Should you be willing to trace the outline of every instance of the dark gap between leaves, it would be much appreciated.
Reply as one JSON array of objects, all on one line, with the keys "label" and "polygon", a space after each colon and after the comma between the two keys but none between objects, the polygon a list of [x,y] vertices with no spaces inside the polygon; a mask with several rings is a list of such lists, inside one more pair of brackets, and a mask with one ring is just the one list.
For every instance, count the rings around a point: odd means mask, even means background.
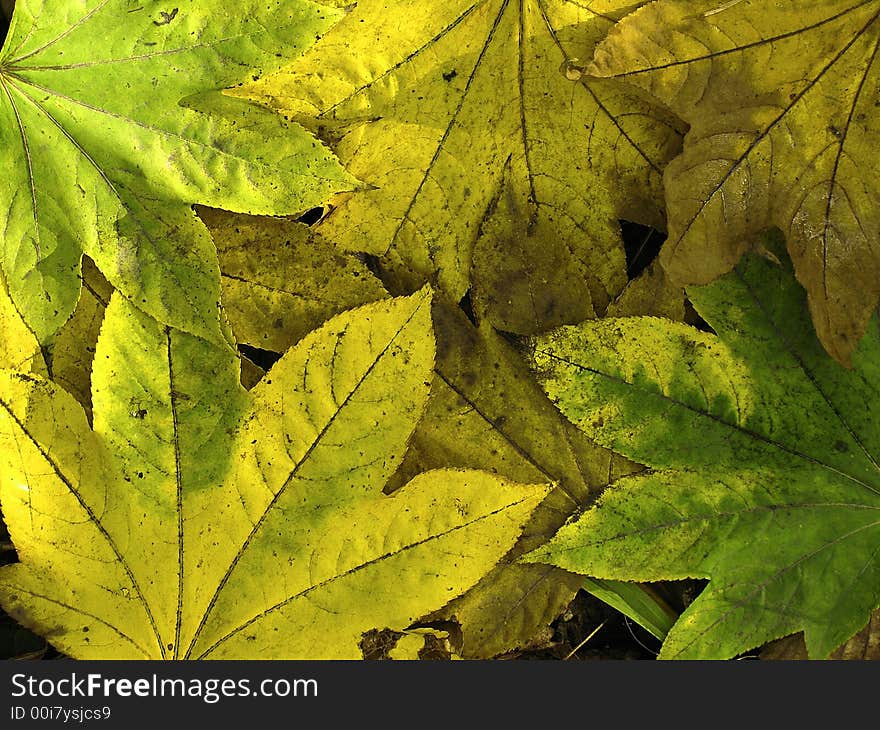
[{"label": "dark gap between leaves", "polygon": [[401,634],[390,629],[371,629],[362,635],[359,645],[363,658],[370,661],[385,660],[390,659],[390,651],[395,648],[401,636]]},{"label": "dark gap between leaves", "polygon": [[647,584],[675,611],[680,614],[690,605],[708,584],[708,580],[704,579],[682,579],[684,580],[651,582]]},{"label": "dark gap between leaves", "polygon": [[464,313],[473,325],[477,327],[477,321],[473,305],[470,288],[461,299],[458,304],[459,307]]},{"label": "dark gap between leaves", "polygon": [[[566,610],[551,624],[552,636],[550,647],[516,652],[509,657],[524,660],[600,660],[604,659],[625,660],[653,660],[659,651],[660,642],[649,633],[619,612],[581,589]],[[584,639],[602,623],[602,627],[587,643],[580,646]]]},{"label": "dark gap between leaves", "polygon": [[[515,652],[509,657],[519,659],[556,660],[569,658],[575,660],[634,659],[654,660],[660,650],[661,642],[649,632],[615,609],[585,591],[580,590],[566,610],[550,625],[553,634],[550,647]],[[709,581],[702,579],[687,579],[678,581],[663,581],[649,584],[656,592],[676,613],[680,614],[691,604],[707,585]],[[585,644],[580,643],[602,623],[603,627]],[[749,658],[755,653],[750,651]]]},{"label": "dark gap between leaves", "polygon": [[267,371],[281,358],[281,354],[244,344],[238,344],[239,352],[260,368]]},{"label": "dark gap between leaves", "polygon": [[[52,658],[58,655],[43,639],[22,626],[12,617],[0,608],[0,659],[31,659]],[[13,546],[3,518],[2,510],[0,510],[0,565],[7,565],[19,562],[18,555]]]},{"label": "dark gap between leaves", "polygon": [[379,281],[383,281],[382,276],[382,268],[378,256],[372,254],[360,252],[355,254],[355,258],[361,261],[366,267]]},{"label": "dark gap between leaves", "polygon": [[523,356],[527,356],[531,349],[530,338],[526,336],[517,334],[502,330],[495,330],[495,333],[503,339],[517,352]]},{"label": "dark gap between leaves", "polygon": [[18,557],[13,545],[12,545],[10,536],[3,517],[2,509],[0,509],[0,565],[3,565],[18,562]]},{"label": "dark gap between leaves", "polygon": [[301,223],[311,226],[318,222],[324,216],[324,209],[322,205],[311,209],[307,211],[296,220]]},{"label": "dark gap between leaves", "polygon": [[651,227],[621,219],[619,222],[625,250],[627,266],[627,277],[632,280],[639,276],[657,257],[667,235]]},{"label": "dark gap between leaves", "polygon": [[2,47],[7,35],[15,3],[15,0],[0,0],[0,47]]},{"label": "dark gap between leaves", "polygon": [[688,299],[685,299],[685,314],[684,321],[688,324],[701,331],[715,335],[716,331],[702,317],[696,310],[692,304]]}]

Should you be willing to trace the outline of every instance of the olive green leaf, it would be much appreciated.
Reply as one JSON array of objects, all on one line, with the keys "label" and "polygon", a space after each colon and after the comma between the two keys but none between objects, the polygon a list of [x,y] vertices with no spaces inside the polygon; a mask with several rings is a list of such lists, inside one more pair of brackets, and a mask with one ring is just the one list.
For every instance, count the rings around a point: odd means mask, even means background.
[{"label": "olive green leaf", "polygon": [[381,283],[360,260],[337,249],[305,224],[283,219],[255,218],[202,208],[197,212],[209,229],[217,247],[220,268],[223,308],[238,342],[274,352],[282,352],[332,316],[350,308],[386,297],[387,293]]},{"label": "olive green leaf", "polygon": [[8,370],[0,375],[0,500],[21,563],[0,568],[0,603],[9,614],[71,656],[85,658],[207,658],[358,657],[360,636],[378,626],[399,630],[471,587],[513,545],[524,523],[549,490],[546,486],[514,484],[485,472],[448,469],[421,474],[392,497],[380,490],[398,462],[427,399],[434,352],[428,292],[407,298],[383,301],[339,315],[291,349],[249,394],[240,387],[234,353],[159,324],[115,295],[107,308],[93,371],[94,430],[89,428],[79,404],[48,381]]},{"label": "olive green leaf", "polygon": [[544,374],[546,391],[572,421],[602,444],[652,468],[605,491],[599,504],[527,558],[601,578],[642,581],[709,578],[708,587],[691,603],[668,634],[660,657],[726,658],[802,630],[811,657],[825,657],[863,627],[880,601],[880,464],[880,424],[873,410],[880,394],[880,331],[876,317],[853,357],[853,370],[845,369],[826,354],[812,332],[802,290],[789,270],[758,256],[748,256],[730,274],[705,287],[689,287],[689,298],[717,335],[656,318],[610,319],[559,330],[535,341],[535,366]]},{"label": "olive green leaf", "polygon": [[80,289],[78,274],[83,253],[90,255],[109,282],[136,306],[171,326],[219,342],[223,337],[218,317],[219,279],[212,241],[189,207],[196,202],[256,214],[294,214],[353,184],[332,156],[305,131],[251,105],[208,93],[272,70],[299,53],[332,23],[340,12],[302,0],[238,3],[233,11],[216,0],[185,5],[158,0],[135,3],[128,0],[19,0],[0,57],[0,164],[6,176],[0,190],[0,205],[5,221],[0,260],[13,301],[41,343],[48,342],[73,311]]},{"label": "olive green leaf", "polygon": [[92,416],[91,397],[91,374],[95,351],[106,308],[114,290],[87,256],[82,259],[82,290],[75,309],[69,320],[62,326],[51,346],[45,349],[50,363],[51,380],[76,398],[83,407],[89,420]]},{"label": "olive green leaf", "polygon": [[240,381],[243,387],[247,390],[251,390],[265,375],[265,370],[245,355],[240,355],[241,369]]},{"label": "olive green leaf", "polygon": [[690,124],[683,154],[670,164],[665,174],[670,239],[661,255],[666,270],[680,283],[705,283],[732,268],[757,232],[775,225],[785,233],[797,277],[806,289],[813,322],[824,347],[837,359],[846,363],[880,299],[880,163],[875,152],[880,141],[876,100],[880,91],[880,3],[876,0],[792,0],[782,3],[771,0],[658,0],[623,20],[597,49],[588,73],[623,80],[650,92]]},{"label": "olive green leaf", "polygon": [[392,292],[408,292],[429,280],[456,302],[473,286],[478,312],[499,328],[525,334],[600,313],[626,283],[624,251],[620,240],[619,217],[661,226],[660,169],[679,147],[678,121],[611,82],[581,78],[577,59],[587,59],[617,18],[640,4],[631,0],[604,0],[587,4],[565,0],[362,0],[308,52],[282,71],[237,92],[297,119],[330,143],[348,170],[373,188],[333,198],[335,209],[318,225],[320,232],[344,248],[376,255]]},{"label": "olive green leaf", "polygon": [[615,300],[607,308],[605,317],[654,316],[676,321],[684,321],[686,316],[685,295],[683,288],[672,283],[656,260],[636,278],[630,281]]}]

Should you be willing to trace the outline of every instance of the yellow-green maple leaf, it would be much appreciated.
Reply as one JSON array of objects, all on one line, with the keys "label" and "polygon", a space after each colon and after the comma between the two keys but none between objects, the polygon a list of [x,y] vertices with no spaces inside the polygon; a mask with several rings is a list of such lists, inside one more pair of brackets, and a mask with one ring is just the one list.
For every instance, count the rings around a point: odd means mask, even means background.
[{"label": "yellow-green maple leaf", "polygon": [[339,12],[304,0],[244,0],[232,10],[217,0],[183,4],[162,0],[18,0],[0,56],[0,207],[5,220],[0,247],[0,263],[13,301],[40,342],[48,344],[73,311],[80,291],[79,272],[82,254],[90,256],[107,279],[134,305],[174,327],[219,342],[224,338],[217,308],[220,292],[215,253],[209,236],[190,208],[193,202],[262,215],[294,214],[322,202],[328,194],[353,186],[329,151],[303,130],[255,106],[222,97],[217,91],[276,68],[298,53],[330,25]]},{"label": "yellow-green maple leaf", "polygon": [[249,394],[239,386],[237,360],[232,352],[162,326],[114,295],[106,313],[93,373],[94,429],[88,427],[81,407],[71,397],[43,379],[7,370],[0,373],[0,501],[21,562],[0,569],[0,605],[20,622],[42,634],[68,655],[84,658],[339,658],[360,656],[358,641],[371,628],[401,629],[471,587],[510,547],[548,488],[511,483],[487,473],[452,469],[423,473],[392,497],[380,491],[400,458],[427,399],[434,348],[430,320],[430,298],[424,290],[411,297],[379,302],[339,315],[291,349]]},{"label": "yellow-green maple leaf", "polygon": [[666,269],[679,283],[705,283],[731,269],[760,231],[774,225],[784,232],[797,277],[807,290],[813,322],[824,346],[838,361],[847,362],[880,299],[880,168],[876,151],[880,137],[876,102],[880,91],[880,3],[876,0],[739,0],[658,0],[623,20],[597,50],[589,73],[623,80],[649,91],[691,125],[683,154],[671,163],[665,173],[670,238],[660,257]]},{"label": "yellow-green maple leaf", "polygon": [[320,225],[321,232],[345,248],[377,254],[393,291],[407,292],[430,280],[457,301],[472,285],[481,313],[499,328],[526,333],[564,322],[579,321],[603,309],[627,281],[617,219],[623,217],[660,225],[659,197],[660,171],[679,143],[676,122],[636,96],[602,80],[581,79],[576,59],[586,59],[617,18],[640,3],[612,0],[584,4],[565,0],[363,0],[307,53],[286,69],[238,92],[292,116],[329,141],[349,171],[374,189],[335,197],[336,208]]},{"label": "yellow-green maple leaf", "polygon": [[829,357],[811,331],[803,293],[789,268],[750,254],[731,273],[707,286],[687,288],[689,300],[715,331],[709,332],[651,317],[608,319],[562,328],[535,340],[534,363],[542,371],[544,389],[567,417],[596,441],[651,468],[609,487],[595,507],[561,529],[552,540],[525,558],[602,578],[639,581],[709,578],[708,585],[680,616],[664,640],[659,658],[728,659],[802,629],[811,658],[825,658],[862,628],[880,603],[880,520],[880,425],[874,413],[880,392],[880,325],[875,317],[853,357],[853,369],[846,369]]}]

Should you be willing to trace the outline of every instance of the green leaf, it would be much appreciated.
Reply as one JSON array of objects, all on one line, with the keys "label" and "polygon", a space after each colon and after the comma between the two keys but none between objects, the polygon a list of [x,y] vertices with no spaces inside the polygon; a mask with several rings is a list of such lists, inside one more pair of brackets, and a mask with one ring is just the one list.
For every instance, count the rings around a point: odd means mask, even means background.
[{"label": "green leaf", "polygon": [[585,590],[633,620],[659,640],[663,641],[677,618],[676,614],[650,590],[640,584],[588,578],[582,584]]},{"label": "green leaf", "polygon": [[618,221],[620,217],[661,226],[660,169],[679,147],[678,122],[665,112],[605,81],[581,78],[576,59],[587,59],[618,17],[639,4],[628,0],[605,0],[588,4],[563,0],[362,0],[308,52],[281,72],[237,92],[298,119],[331,144],[348,170],[372,188],[334,198],[335,209],[319,225],[320,232],[344,248],[376,254],[390,290],[406,292],[429,280],[456,302],[472,287],[481,313],[496,327],[515,332],[533,332],[600,313],[627,281]]},{"label": "green leaf", "polygon": [[364,264],[351,255],[338,250],[305,224],[282,219],[254,218],[201,208],[198,213],[210,230],[217,247],[220,267],[224,310],[238,342],[274,352],[282,352],[332,316],[350,308],[386,297],[388,293]]},{"label": "green leaf", "polygon": [[880,186],[880,165],[875,151],[880,140],[875,102],[880,92],[880,3],[875,0],[744,0],[724,3],[719,0],[658,0],[623,20],[597,49],[588,73],[629,82],[651,93],[690,124],[683,153],[666,168],[665,182],[670,238],[661,255],[664,266],[677,282],[703,284],[731,269],[757,233],[774,225],[784,232],[797,277],[807,290],[813,323],[827,352],[846,364],[880,299]]},{"label": "green leaf", "polygon": [[88,254],[111,284],[136,306],[167,324],[217,342],[223,340],[216,306],[220,294],[216,258],[210,238],[189,207],[193,202],[257,214],[294,214],[353,184],[331,155],[305,131],[251,105],[207,93],[269,71],[303,50],[337,17],[339,12],[301,0],[239,3],[234,12],[215,0],[184,6],[160,0],[137,4],[122,0],[19,0],[0,58],[0,161],[6,177],[0,189],[0,207],[6,220],[0,258],[16,306],[41,342],[48,342],[73,311],[80,290],[78,274],[83,253]]},{"label": "green leaf", "polygon": [[157,323],[115,295],[107,310],[93,371],[94,430],[89,428],[80,405],[46,380],[5,370],[0,377],[0,499],[21,563],[0,568],[0,605],[21,623],[47,637],[59,650],[79,658],[355,658],[362,634],[379,626],[400,630],[469,588],[508,551],[548,487],[513,484],[488,473],[442,469],[420,475],[391,498],[380,490],[398,462],[426,401],[433,358],[429,294],[423,291],[411,297],[380,302],[341,314],[292,348],[248,395],[240,386],[235,354]]},{"label": "green leaf", "polygon": [[745,258],[731,274],[706,287],[687,289],[692,303],[717,334],[654,318],[614,319],[560,330],[536,341],[535,364],[544,374],[546,391],[570,419],[599,442],[653,468],[651,472],[624,479],[603,494],[599,504],[528,558],[601,578],[640,581],[709,577],[711,583],[680,617],[665,641],[660,657],[726,658],[803,629],[810,657],[825,657],[862,627],[880,600],[880,562],[876,559],[880,531],[880,425],[873,410],[880,393],[880,331],[875,317],[848,371],[828,356],[813,336],[802,290],[788,270],[755,256]]}]

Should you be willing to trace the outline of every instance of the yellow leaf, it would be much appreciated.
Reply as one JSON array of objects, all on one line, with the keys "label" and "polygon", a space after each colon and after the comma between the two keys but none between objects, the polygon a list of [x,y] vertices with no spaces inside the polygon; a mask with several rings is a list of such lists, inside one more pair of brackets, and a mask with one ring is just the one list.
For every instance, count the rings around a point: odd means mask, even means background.
[{"label": "yellow leaf", "polygon": [[690,124],[683,154],[668,166],[665,176],[670,235],[660,259],[677,283],[705,283],[731,269],[761,231],[775,225],[785,234],[798,281],[807,289],[813,322],[826,350],[846,364],[880,298],[880,167],[876,153],[880,136],[875,105],[880,89],[880,3],[875,0],[789,0],[744,0],[740,2],[660,0],[643,8],[619,24],[597,51],[589,73],[624,80],[650,92]]},{"label": "yellow leaf", "polygon": [[532,332],[599,313],[627,282],[618,222],[620,217],[661,226],[660,170],[678,146],[677,123],[669,114],[603,80],[582,78],[576,60],[590,57],[594,46],[634,3],[614,0],[585,4],[561,0],[363,0],[303,56],[286,69],[237,91],[297,119],[330,143],[348,170],[371,188],[334,197],[335,210],[318,226],[321,232],[345,248],[376,254],[392,292],[407,292],[429,280],[457,301],[473,286],[489,321],[509,331]]},{"label": "yellow leaf", "polygon": [[388,487],[400,485],[421,471],[447,465],[487,470],[521,482],[554,482],[559,485],[535,513],[513,552],[471,590],[442,609],[436,618],[458,622],[461,632],[461,652],[464,657],[485,659],[533,644],[571,601],[582,582],[580,578],[548,566],[522,565],[512,558],[544,543],[571,515],[589,505],[609,480],[632,470],[622,458],[596,446],[563,417],[542,392],[520,356],[490,326],[473,327],[459,310],[437,301],[433,318],[438,336],[438,355],[431,398],[425,415],[415,431],[407,455]]},{"label": "yellow leaf", "polygon": [[423,473],[391,497],[380,491],[401,457],[427,399],[434,354],[428,291],[408,297],[381,301],[337,316],[289,351],[249,394],[240,386],[236,353],[157,323],[115,294],[107,309],[93,372],[94,429],[72,397],[44,379],[10,371],[0,371],[0,503],[21,562],[0,568],[0,603],[16,620],[43,635],[63,652],[77,658],[355,658],[363,635],[381,625],[398,631],[472,587],[513,545],[528,518],[549,490],[546,486],[516,484],[484,472],[448,469]]},{"label": "yellow leaf", "polygon": [[32,372],[42,374],[46,373],[45,364],[39,343],[33,333],[27,326],[20,315],[8,293],[5,282],[0,279],[0,367],[15,369],[25,372]]}]

